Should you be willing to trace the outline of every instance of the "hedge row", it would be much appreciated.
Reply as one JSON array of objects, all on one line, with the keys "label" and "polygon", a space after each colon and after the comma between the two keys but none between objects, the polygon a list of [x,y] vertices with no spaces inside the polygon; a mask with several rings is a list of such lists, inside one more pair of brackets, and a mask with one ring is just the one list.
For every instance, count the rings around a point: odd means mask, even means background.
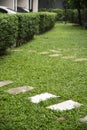
[{"label": "hedge row", "polygon": [[[57,14],[56,19],[58,21],[63,21],[67,20],[68,22],[75,23],[79,23],[78,18],[78,11],[75,9],[67,9],[66,16],[66,20],[65,17],[65,13],[64,9],[60,9],[56,8],[58,9],[47,9],[48,12],[52,12],[53,14],[53,12]],[[87,9],[83,9],[85,10],[81,10],[81,15],[82,23],[84,26],[85,22],[87,25]],[[41,11],[46,11],[46,9],[40,9],[40,11],[43,10]]]},{"label": "hedge row", "polygon": [[34,34],[36,34],[38,30],[39,24],[39,15],[36,13],[28,13],[30,14],[27,13],[23,14],[25,13],[21,14],[22,13],[18,14],[17,13],[18,21],[18,34],[17,41],[16,45],[19,46],[19,45],[28,41],[33,38]]},{"label": "hedge row", "polygon": [[18,28],[18,18],[14,15],[4,15],[0,14],[0,54],[4,53],[4,52],[7,48],[11,46],[15,43],[16,43],[17,36],[18,34],[18,30],[17,32]]},{"label": "hedge row", "polygon": [[39,13],[40,18],[39,25],[39,33],[43,33],[43,32],[47,31],[53,27],[56,21],[56,13],[40,12]]},{"label": "hedge row", "polygon": [[7,48],[15,45],[18,46],[28,41],[33,38],[33,36],[37,33],[41,33],[46,31],[53,27],[55,22],[55,14],[53,13],[49,13],[45,12],[47,13],[28,13],[12,15],[4,14],[0,14],[0,54],[4,53]]}]

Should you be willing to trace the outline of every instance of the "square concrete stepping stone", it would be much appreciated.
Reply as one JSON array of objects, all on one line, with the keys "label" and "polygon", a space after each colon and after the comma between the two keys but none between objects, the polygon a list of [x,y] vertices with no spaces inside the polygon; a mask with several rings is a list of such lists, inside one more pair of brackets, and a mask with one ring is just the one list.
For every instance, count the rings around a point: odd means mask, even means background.
[{"label": "square concrete stepping stone", "polygon": [[56,104],[46,107],[53,110],[63,111],[64,110],[70,110],[77,107],[80,107],[82,104],[79,103],[71,100],[69,100]]},{"label": "square concrete stepping stone", "polygon": [[8,81],[0,81],[0,87],[2,87],[9,84],[13,83],[13,81],[12,81],[6,80]]},{"label": "square concrete stepping stone", "polygon": [[38,52],[35,50],[29,50],[28,52],[30,53],[34,52]]},{"label": "square concrete stepping stone", "polygon": [[14,49],[16,50],[12,50],[10,51],[17,52],[22,52],[24,50],[18,49]]},{"label": "square concrete stepping stone", "polygon": [[74,60],[77,62],[82,61],[87,61],[87,58],[79,58]]},{"label": "square concrete stepping stone", "polygon": [[47,99],[59,97],[59,96],[54,95],[47,92],[45,93],[39,94],[35,96],[34,96],[27,98],[31,100],[31,102],[35,103],[39,103],[39,102],[47,100]]},{"label": "square concrete stepping stone", "polygon": [[50,52],[59,53],[61,51],[57,50],[59,51],[55,50],[50,50]]},{"label": "square concrete stepping stone", "polygon": [[68,60],[66,59],[74,59],[76,57],[74,56],[65,56],[61,58]]},{"label": "square concrete stepping stone", "polygon": [[23,87],[12,88],[6,91],[10,94],[18,94],[22,92],[22,93],[26,93],[24,92],[29,91],[33,89],[33,87],[27,86],[21,86]]},{"label": "square concrete stepping stone", "polygon": [[57,57],[63,55],[61,54],[52,54],[48,56],[52,57]]},{"label": "square concrete stepping stone", "polygon": [[83,117],[85,118],[80,118],[81,123],[82,122],[86,122],[87,124],[87,116]]},{"label": "square concrete stepping stone", "polygon": [[45,54],[49,54],[49,52],[40,52],[40,54],[45,55]]}]

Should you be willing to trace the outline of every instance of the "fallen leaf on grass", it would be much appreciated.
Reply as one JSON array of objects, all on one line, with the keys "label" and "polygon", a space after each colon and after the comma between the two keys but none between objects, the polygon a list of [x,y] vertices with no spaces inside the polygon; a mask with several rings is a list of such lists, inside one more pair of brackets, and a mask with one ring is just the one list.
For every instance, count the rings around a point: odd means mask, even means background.
[{"label": "fallen leaf on grass", "polygon": [[68,119],[67,117],[57,117],[57,121],[64,121]]}]

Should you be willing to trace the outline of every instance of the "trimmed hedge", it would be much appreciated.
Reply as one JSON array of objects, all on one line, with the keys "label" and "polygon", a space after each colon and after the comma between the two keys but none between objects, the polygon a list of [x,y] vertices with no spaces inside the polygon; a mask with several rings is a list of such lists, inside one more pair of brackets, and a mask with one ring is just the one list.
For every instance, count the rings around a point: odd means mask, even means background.
[{"label": "trimmed hedge", "polygon": [[55,23],[55,19],[56,15],[55,13],[44,12],[40,13],[42,12],[38,13],[21,13],[12,15],[6,14],[0,14],[0,55],[6,51],[6,49],[10,47],[15,45],[18,46],[24,43],[30,41],[28,40],[32,39],[35,34],[40,33],[47,31],[53,27]]},{"label": "trimmed hedge", "polygon": [[[67,20],[67,22],[75,23],[78,24],[79,22],[78,17],[78,13],[77,9],[67,9],[66,14],[66,20],[65,17],[65,13],[64,9],[58,9],[60,8],[52,9],[47,9],[47,10],[44,8],[40,9],[39,11],[43,10],[41,11],[46,11],[58,14],[56,16],[56,20],[57,22],[61,22]],[[87,9],[82,9],[81,12],[82,25],[86,28],[87,28]]]},{"label": "trimmed hedge", "polygon": [[63,21],[64,19],[64,10],[62,9],[49,9],[49,12],[53,12],[57,14],[56,17],[56,21]]},{"label": "trimmed hedge", "polygon": [[39,24],[39,33],[41,33],[45,32],[49,30],[55,25],[56,19],[56,13],[43,12],[39,12],[40,19]]},{"label": "trimmed hedge", "polygon": [[18,33],[17,29],[18,31],[18,19],[16,15],[7,15],[3,14],[5,15],[0,14],[0,55],[4,53],[6,49],[14,44],[15,44],[17,37]]},{"label": "trimmed hedge", "polygon": [[28,41],[33,38],[34,34],[36,34],[38,30],[39,24],[39,17],[38,13],[19,13],[21,14],[17,14],[18,20],[18,33],[17,44],[15,45],[19,46],[19,45]]}]

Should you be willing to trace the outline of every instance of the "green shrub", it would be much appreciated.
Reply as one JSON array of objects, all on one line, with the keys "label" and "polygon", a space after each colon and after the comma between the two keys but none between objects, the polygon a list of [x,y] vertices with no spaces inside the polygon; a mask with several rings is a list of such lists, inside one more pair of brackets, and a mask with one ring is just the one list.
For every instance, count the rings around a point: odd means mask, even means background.
[{"label": "green shrub", "polygon": [[42,33],[49,30],[55,25],[56,19],[56,13],[43,12],[39,12],[40,19],[39,24],[39,33]]},{"label": "green shrub", "polygon": [[3,14],[5,15],[1,14],[0,15],[0,54],[4,53],[6,49],[16,43],[17,36],[18,24],[18,20],[16,16],[17,15],[13,15]]},{"label": "green shrub", "polygon": [[5,52],[6,49],[16,44],[16,46],[22,45],[21,44],[26,42],[33,38],[34,35],[39,32],[40,33],[44,32],[48,30],[53,27],[55,23],[55,19],[56,15],[55,13],[50,13],[44,12],[46,13],[42,12],[44,13],[20,13],[15,15],[1,14],[0,15],[0,53]]},{"label": "green shrub", "polygon": [[63,21],[64,19],[64,10],[62,9],[49,9],[50,12],[53,12],[57,14],[56,16],[56,20],[59,21]]},{"label": "green shrub", "polygon": [[41,8],[37,11],[42,12],[48,11],[49,10],[45,8]]},{"label": "green shrub", "polygon": [[82,17],[82,24],[87,30],[87,9],[85,9],[81,11]]},{"label": "green shrub", "polygon": [[18,33],[17,46],[19,46],[19,45],[28,41],[33,38],[34,34],[36,34],[38,30],[39,25],[38,27],[39,23],[39,17],[38,13],[19,13],[21,14],[17,14],[18,20]]}]

